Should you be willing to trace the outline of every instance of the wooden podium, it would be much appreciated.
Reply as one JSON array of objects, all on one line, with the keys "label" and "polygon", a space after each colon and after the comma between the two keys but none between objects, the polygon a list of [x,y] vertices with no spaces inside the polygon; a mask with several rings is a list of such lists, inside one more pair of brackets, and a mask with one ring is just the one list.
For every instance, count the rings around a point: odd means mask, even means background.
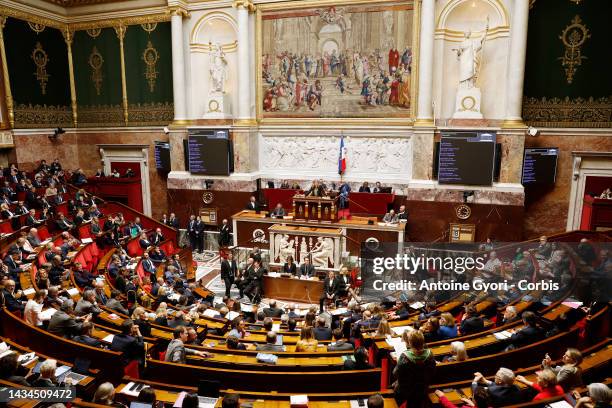
[{"label": "wooden podium", "polygon": [[337,221],[337,213],[335,199],[328,197],[309,197],[302,195],[295,195],[292,200],[293,204],[293,219],[296,221],[302,221],[326,223],[332,223]]}]

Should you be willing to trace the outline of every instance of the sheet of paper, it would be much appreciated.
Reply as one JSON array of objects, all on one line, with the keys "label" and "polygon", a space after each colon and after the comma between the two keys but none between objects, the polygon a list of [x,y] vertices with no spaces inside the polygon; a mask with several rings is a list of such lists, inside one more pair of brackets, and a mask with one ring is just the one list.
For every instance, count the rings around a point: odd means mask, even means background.
[{"label": "sheet of paper", "polygon": [[113,334],[110,334],[108,335],[101,340],[108,343],[112,343],[114,336]]},{"label": "sheet of paper", "polygon": [[396,335],[401,336],[403,335],[404,331],[409,330],[407,331],[411,331],[414,329],[410,326],[399,326],[395,327],[392,327],[391,329]]},{"label": "sheet of paper", "polygon": [[39,314],[41,320],[50,320],[53,315],[54,314],[55,314],[57,310],[53,308],[50,308],[43,311]]},{"label": "sheet of paper", "polygon": [[234,311],[230,311],[226,316],[227,319],[231,321],[240,315],[239,313]]}]

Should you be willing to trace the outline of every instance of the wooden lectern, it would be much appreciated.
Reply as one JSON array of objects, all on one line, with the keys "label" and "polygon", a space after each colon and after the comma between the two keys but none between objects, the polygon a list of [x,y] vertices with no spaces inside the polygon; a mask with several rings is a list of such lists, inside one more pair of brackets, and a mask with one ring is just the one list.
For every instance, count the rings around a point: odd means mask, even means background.
[{"label": "wooden lectern", "polygon": [[297,221],[302,221],[328,223],[337,222],[337,213],[335,199],[328,197],[307,197],[303,195],[295,195],[293,198],[293,219]]}]

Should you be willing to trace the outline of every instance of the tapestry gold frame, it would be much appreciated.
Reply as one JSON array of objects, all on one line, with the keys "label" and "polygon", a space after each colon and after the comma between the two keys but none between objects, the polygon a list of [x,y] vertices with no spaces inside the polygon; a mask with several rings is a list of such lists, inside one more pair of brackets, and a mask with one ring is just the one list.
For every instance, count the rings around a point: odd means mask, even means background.
[{"label": "tapestry gold frame", "polygon": [[410,126],[414,124],[416,113],[415,109],[418,96],[418,76],[420,32],[420,18],[421,0],[410,0],[401,2],[413,6],[412,49],[411,99],[411,103],[406,117],[399,117],[387,118],[383,117],[359,118],[264,118],[262,92],[263,83],[262,76],[262,55],[263,45],[262,12],[299,9],[315,7],[366,5],[390,3],[390,0],[307,0],[305,1],[290,1],[273,3],[257,4],[255,15],[256,19],[255,29],[256,81],[256,120],[262,125],[299,125],[303,124],[336,126],[349,125],[377,125]]}]

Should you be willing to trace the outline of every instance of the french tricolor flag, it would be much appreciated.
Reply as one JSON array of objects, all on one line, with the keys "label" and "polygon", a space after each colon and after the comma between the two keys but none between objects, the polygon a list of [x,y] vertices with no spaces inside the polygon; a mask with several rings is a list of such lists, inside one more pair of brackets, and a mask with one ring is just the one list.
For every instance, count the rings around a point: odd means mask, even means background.
[{"label": "french tricolor flag", "polygon": [[344,174],[344,173],[346,169],[346,148],[344,142],[344,137],[342,134],[340,142],[340,147],[338,165],[338,172],[340,175]]}]

